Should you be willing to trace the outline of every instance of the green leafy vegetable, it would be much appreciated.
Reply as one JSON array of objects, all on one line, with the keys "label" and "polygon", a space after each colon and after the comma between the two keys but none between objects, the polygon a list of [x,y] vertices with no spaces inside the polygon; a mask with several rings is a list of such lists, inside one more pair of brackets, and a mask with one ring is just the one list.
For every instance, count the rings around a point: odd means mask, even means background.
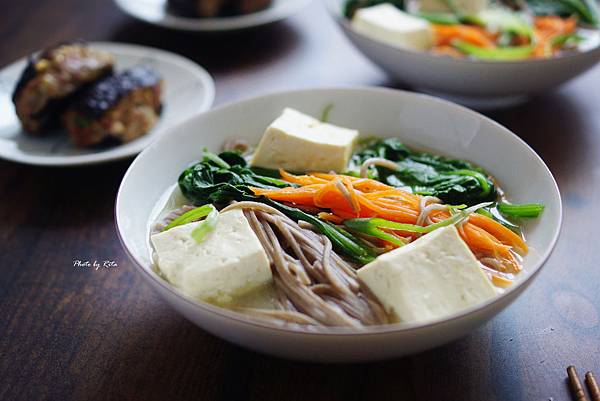
[{"label": "green leafy vegetable", "polygon": [[[230,166],[233,165],[245,165],[246,162],[244,158],[240,152],[236,151],[224,151],[219,154],[218,157],[222,162],[224,162]],[[217,156],[215,155],[213,154],[213,156]],[[224,168],[228,168],[230,167],[226,167]],[[278,176],[274,177],[277,178]]]},{"label": "green leafy vegetable", "polygon": [[249,187],[254,187],[275,189],[294,185],[287,182],[271,177],[260,175],[247,168],[243,157],[236,160],[229,154],[222,153],[217,157],[222,160],[227,160],[228,168],[222,167],[223,164],[213,157],[203,157],[202,161],[197,163],[183,171],[179,178],[179,186],[184,196],[196,205],[211,204],[226,204],[233,200],[260,202],[272,206],[296,221],[301,220],[313,224],[316,228],[330,239],[335,249],[362,264],[366,264],[375,258],[373,251],[364,243],[343,230],[319,219],[300,210],[266,198],[255,196]]},{"label": "green leafy vegetable", "polygon": [[460,40],[452,40],[452,45],[459,50],[467,55],[481,59],[496,60],[506,60],[504,61],[525,59],[531,56],[534,49],[533,45],[507,47],[487,48],[482,47]]},{"label": "green leafy vegetable", "polygon": [[542,213],[544,209],[544,205],[538,203],[524,204],[512,204],[500,202],[497,206],[499,212],[506,216],[513,217],[521,217],[534,218],[538,217]]},{"label": "green leafy vegetable", "polygon": [[369,173],[371,177],[392,186],[402,188],[408,187],[413,193],[436,196],[449,204],[460,204],[473,205],[481,202],[495,201],[497,197],[497,192],[493,182],[484,170],[465,161],[446,158],[426,153],[412,152],[397,139],[391,138],[389,139],[376,139],[364,144],[362,149],[355,153],[351,160],[350,170],[355,174],[359,171],[362,163],[369,158],[378,157],[392,161],[396,163],[397,167],[394,171],[384,167],[371,167]]},{"label": "green leafy vegetable", "polygon": [[179,216],[170,222],[167,226],[162,229],[163,232],[175,227],[193,222],[199,220],[204,217],[208,215],[215,208],[211,205],[206,205],[193,209]]},{"label": "green leafy vegetable", "polygon": [[213,231],[216,227],[219,214],[218,210],[214,206],[210,205],[206,205],[211,209],[207,216],[205,220],[201,221],[196,228],[192,231],[191,236],[196,242],[201,243],[209,232]]},{"label": "green leafy vegetable", "polygon": [[405,0],[348,0],[345,5],[344,11],[344,15],[348,18],[352,18],[355,12],[359,9],[373,6],[385,3],[389,3],[395,6],[401,10],[405,9]]},{"label": "green leafy vegetable", "polygon": [[[219,155],[204,156],[202,161],[186,169],[179,177],[179,185],[185,197],[199,205],[213,203],[224,203],[228,200],[234,199],[231,194],[242,193],[252,194],[248,186],[273,189],[286,187],[292,184],[276,178],[258,175],[246,167],[244,159],[240,157],[232,166],[226,161],[223,165],[224,159],[234,162],[231,152],[226,152]],[[222,161],[215,161],[217,157]]]}]

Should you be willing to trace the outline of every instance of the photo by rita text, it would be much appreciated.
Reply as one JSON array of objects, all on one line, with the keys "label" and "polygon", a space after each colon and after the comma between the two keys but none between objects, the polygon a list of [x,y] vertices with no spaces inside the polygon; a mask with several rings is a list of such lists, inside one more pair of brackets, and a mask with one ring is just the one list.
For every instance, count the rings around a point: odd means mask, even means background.
[{"label": "photo by rita text", "polygon": [[118,263],[116,261],[108,259],[100,260],[96,259],[92,260],[88,259],[73,259],[73,267],[83,269],[95,270],[96,271],[102,269],[113,269],[118,267]]}]

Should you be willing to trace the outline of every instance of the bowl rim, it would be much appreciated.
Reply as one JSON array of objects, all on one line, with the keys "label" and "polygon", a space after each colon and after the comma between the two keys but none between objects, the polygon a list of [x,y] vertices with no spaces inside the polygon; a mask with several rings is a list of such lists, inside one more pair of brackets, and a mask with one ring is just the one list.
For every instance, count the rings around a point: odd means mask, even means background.
[{"label": "bowl rim", "polygon": [[[518,296],[521,291],[525,290],[542,269],[555,248],[563,225],[562,201],[559,188],[553,175],[541,157],[522,139],[505,127],[490,118],[458,104],[429,95],[396,89],[364,86],[351,86],[349,87],[318,87],[284,91],[271,92],[263,95],[226,103],[187,119],[174,126],[137,156],[128,168],[119,186],[114,209],[116,231],[122,246],[137,269],[153,284],[165,290],[192,308],[198,308],[207,313],[212,313],[221,318],[231,319],[240,324],[250,325],[257,329],[272,330],[294,335],[341,336],[363,336],[384,335],[392,333],[417,331],[438,326],[466,318],[470,315],[489,309],[507,299],[511,302],[511,295]],[[429,102],[441,103],[452,110],[468,114],[488,123],[513,140],[531,154],[534,162],[540,164],[545,173],[551,180],[552,189],[557,200],[558,223],[555,228],[549,245],[540,258],[529,270],[529,274],[502,293],[487,301],[464,309],[448,316],[423,323],[393,323],[384,325],[368,326],[359,329],[344,327],[331,327],[307,328],[299,325],[294,327],[280,326],[214,305],[186,297],[174,287],[155,273],[136,257],[126,244],[119,217],[124,187],[136,166],[145,155],[183,127],[193,120],[212,114],[217,114],[231,107],[243,104],[249,104],[275,97],[292,97],[309,92],[321,92],[325,93],[331,91],[358,93],[387,94],[421,98]]]},{"label": "bowl rim", "polygon": [[341,26],[346,30],[361,37],[374,45],[378,45],[388,49],[388,51],[394,51],[401,55],[405,54],[423,58],[425,62],[431,62],[442,61],[459,65],[467,65],[471,66],[478,65],[495,65],[499,66],[510,65],[518,65],[520,66],[529,65],[537,67],[541,67],[548,64],[562,62],[569,62],[575,59],[588,55],[597,55],[600,59],[600,43],[594,47],[585,50],[547,58],[534,58],[522,60],[490,60],[470,58],[466,57],[462,58],[458,58],[440,54],[436,54],[428,51],[421,51],[396,47],[382,41],[376,40],[354,29],[350,22],[336,6],[340,0],[325,0],[325,6],[330,16]]}]

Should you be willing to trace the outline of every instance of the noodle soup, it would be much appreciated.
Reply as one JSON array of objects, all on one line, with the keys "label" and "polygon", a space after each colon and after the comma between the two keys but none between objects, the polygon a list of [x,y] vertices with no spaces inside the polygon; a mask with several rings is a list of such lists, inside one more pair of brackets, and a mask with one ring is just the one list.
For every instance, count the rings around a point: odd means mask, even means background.
[{"label": "noodle soup", "polygon": [[219,155],[204,151],[200,160],[182,172],[177,183],[161,202],[152,224],[150,239],[156,271],[184,295],[280,325],[364,327],[399,322],[423,322],[443,317],[492,298],[511,285],[522,269],[522,257],[527,254],[528,248],[519,224],[522,220],[536,218],[544,211],[541,204],[510,204],[492,176],[470,162],[412,150],[395,139],[362,138],[356,130],[332,125],[294,110],[286,109],[267,129],[256,150],[242,141],[228,141]]}]

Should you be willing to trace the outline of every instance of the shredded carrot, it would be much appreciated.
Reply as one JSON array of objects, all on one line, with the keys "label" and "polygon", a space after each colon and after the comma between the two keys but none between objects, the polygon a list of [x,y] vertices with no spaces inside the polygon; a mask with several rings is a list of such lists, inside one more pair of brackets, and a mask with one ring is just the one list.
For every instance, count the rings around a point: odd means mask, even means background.
[{"label": "shredded carrot", "polygon": [[288,173],[284,169],[279,169],[279,173],[281,178],[289,182],[303,186],[313,184],[322,184],[327,182],[330,180],[321,179],[315,176],[311,176],[307,175],[298,176]]},{"label": "shredded carrot", "polygon": [[342,224],[343,220],[343,219],[336,215],[331,213],[324,212],[320,212],[317,216],[322,220],[328,221],[333,223],[336,224]]},{"label": "shredded carrot", "polygon": [[495,46],[494,40],[495,35],[487,31],[483,28],[475,26],[458,24],[454,25],[446,25],[432,24],[435,38],[436,46],[449,46],[455,40],[461,40],[481,47],[490,48]]},{"label": "shredded carrot", "polygon": [[288,202],[292,202],[299,205],[314,205],[314,197],[320,188],[321,186],[317,187],[305,186],[306,187],[296,188],[291,187],[273,190],[251,187],[252,191],[257,195],[264,195],[274,200]]},{"label": "shredded carrot", "polygon": [[561,35],[572,33],[576,28],[577,23],[576,19],[572,17],[568,18],[563,18],[556,16],[543,16],[534,18],[534,34],[536,39],[536,43],[533,54],[536,57],[540,58],[553,56],[557,50],[552,44],[553,39]]},{"label": "shredded carrot", "polygon": [[[488,31],[483,27],[460,24],[450,25],[432,24],[435,38],[435,43],[432,51],[437,54],[448,55],[455,57],[464,57],[462,53],[452,46],[453,40],[461,40],[485,48],[493,48],[497,47],[498,33]],[[559,47],[553,44],[553,40],[561,35],[572,33],[577,29],[577,21],[575,17],[564,18],[557,16],[538,16],[533,18],[534,43],[535,43],[531,58],[545,58],[554,56],[559,51]],[[513,39],[511,46],[524,46],[532,43],[530,36],[518,36]]]},{"label": "shredded carrot", "polygon": [[[359,217],[365,218],[376,217],[400,223],[415,224],[420,213],[421,196],[401,190],[371,179],[334,174],[315,173],[299,176],[290,174],[282,170],[280,175],[283,179],[302,186],[277,189],[250,188],[257,195],[262,195],[274,200],[289,202],[293,204],[311,206],[327,210],[318,214],[319,218],[340,225],[344,220]],[[473,213],[460,226],[459,233],[474,254],[484,257],[493,257],[501,262],[502,271],[517,273],[520,268],[513,251],[524,256],[529,249],[522,238],[496,221],[483,215]],[[449,210],[433,210],[429,214],[430,221],[437,222],[450,218]],[[413,233],[406,233],[396,230],[385,230],[394,235],[405,235],[411,238],[417,238]]]},{"label": "shredded carrot", "polygon": [[506,288],[513,284],[514,281],[497,275],[491,274],[492,282],[495,286],[503,288]]},{"label": "shredded carrot", "polygon": [[472,224],[464,224],[462,232],[463,232],[465,241],[474,252],[483,252],[492,255],[496,258],[503,257],[507,257],[510,253],[510,246],[505,245],[498,241],[494,236],[483,229]]},{"label": "shredded carrot", "polygon": [[469,222],[470,222],[491,234],[502,243],[512,247],[517,252],[522,255],[526,254],[528,252],[528,248],[524,240],[518,235],[496,221],[480,214],[472,214],[469,218]]}]

